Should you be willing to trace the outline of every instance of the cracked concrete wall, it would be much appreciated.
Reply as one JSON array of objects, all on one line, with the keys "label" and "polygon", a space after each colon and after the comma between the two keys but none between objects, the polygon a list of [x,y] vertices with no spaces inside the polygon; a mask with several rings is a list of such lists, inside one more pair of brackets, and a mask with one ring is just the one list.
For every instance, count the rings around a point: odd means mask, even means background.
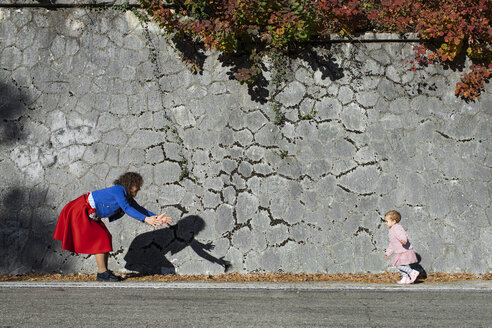
[{"label": "cracked concrete wall", "polygon": [[[109,9],[103,11],[69,8],[50,11],[40,8],[0,8],[0,170],[1,174],[0,231],[1,242],[0,273],[16,273],[28,271],[95,272],[95,261],[91,256],[71,254],[60,249],[59,243],[51,238],[59,212],[67,202],[85,192],[109,186],[118,175],[130,169],[140,172],[146,181],[136,201],[157,213],[166,210],[177,222],[169,229],[155,230],[127,216],[107,226],[112,233],[114,250],[109,265],[116,271],[193,274],[223,272],[228,262],[232,272],[380,272],[388,268],[384,255],[388,233],[381,216],[388,210],[397,209],[404,215],[402,220],[426,271],[463,272],[491,272],[492,237],[491,216],[491,88],[489,83],[480,103],[467,103],[454,98],[454,85],[462,72],[431,65],[413,72],[400,59],[411,59],[413,43],[395,40],[393,35],[365,35],[371,42],[341,42],[298,54],[288,63],[286,80],[276,94],[271,85],[255,91],[229,78],[232,68],[216,53],[206,53],[202,74],[192,75],[180,59],[181,54],[153,25],[143,28],[133,14]],[[286,119],[282,126],[274,124],[275,112],[262,94],[274,94]],[[267,81],[272,78],[272,69],[268,65],[263,73]]]}]

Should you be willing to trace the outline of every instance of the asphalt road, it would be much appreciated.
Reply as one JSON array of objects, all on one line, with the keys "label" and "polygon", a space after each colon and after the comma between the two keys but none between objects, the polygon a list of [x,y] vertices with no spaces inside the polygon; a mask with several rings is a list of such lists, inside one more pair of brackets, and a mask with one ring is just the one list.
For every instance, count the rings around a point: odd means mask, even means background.
[{"label": "asphalt road", "polygon": [[392,290],[276,290],[180,289],[60,288],[0,288],[0,327],[212,327],[448,327],[492,327],[492,291],[441,290]]}]

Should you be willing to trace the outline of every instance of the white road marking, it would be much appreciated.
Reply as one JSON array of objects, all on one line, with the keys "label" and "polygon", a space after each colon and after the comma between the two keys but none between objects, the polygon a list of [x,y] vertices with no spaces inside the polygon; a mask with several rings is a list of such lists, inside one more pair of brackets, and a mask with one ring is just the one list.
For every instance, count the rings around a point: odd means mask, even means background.
[{"label": "white road marking", "polygon": [[446,291],[450,290],[471,291],[492,291],[492,281],[469,282],[435,283],[424,283],[413,285],[402,286],[394,284],[377,284],[343,283],[338,282],[328,283],[260,283],[214,283],[206,282],[202,283],[192,282],[179,283],[173,282],[141,282],[143,283],[129,282],[110,283],[102,282],[50,282],[36,281],[34,282],[0,282],[0,288],[101,288],[124,289],[221,289],[244,290],[263,290],[306,291],[359,290],[388,291]]}]

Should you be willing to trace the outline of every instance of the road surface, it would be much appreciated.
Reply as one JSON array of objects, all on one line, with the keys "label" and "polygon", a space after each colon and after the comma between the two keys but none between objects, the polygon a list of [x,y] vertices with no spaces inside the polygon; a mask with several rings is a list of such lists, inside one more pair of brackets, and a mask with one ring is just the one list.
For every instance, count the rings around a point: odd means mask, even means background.
[{"label": "road surface", "polygon": [[402,288],[390,289],[378,288],[346,289],[342,288],[325,290],[296,288],[279,289],[175,288],[170,289],[148,288],[93,288],[61,286],[43,287],[7,287],[0,285],[0,327],[197,327],[480,327],[492,327],[492,293],[490,289],[421,289]]}]

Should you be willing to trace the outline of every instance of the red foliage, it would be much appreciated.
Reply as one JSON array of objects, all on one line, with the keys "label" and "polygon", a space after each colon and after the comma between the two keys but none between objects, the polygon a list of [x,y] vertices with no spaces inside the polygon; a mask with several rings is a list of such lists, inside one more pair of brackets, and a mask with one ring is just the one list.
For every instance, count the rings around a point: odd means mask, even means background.
[{"label": "red foliage", "polygon": [[489,64],[488,68],[483,66],[476,65],[472,65],[470,73],[463,74],[461,82],[457,83],[455,93],[458,96],[466,100],[473,100],[479,97],[481,92],[484,88],[484,83],[489,81],[492,71],[492,64]]},{"label": "red foliage", "polygon": [[410,0],[406,1],[398,0],[391,1],[391,0],[371,0],[366,2],[369,4],[367,17],[375,24],[375,27],[381,31],[406,32],[412,32],[416,22],[412,19],[416,16],[415,13],[421,8],[421,0]]},{"label": "red foliage", "polygon": [[360,0],[350,0],[346,1],[332,0],[320,0],[318,1],[313,1],[317,17],[317,30],[320,35],[325,35],[333,33],[339,33],[346,34],[361,31],[367,28],[369,22],[362,3]]},{"label": "red foliage", "polygon": [[[269,51],[284,51],[293,43],[323,38],[332,33],[339,33],[345,35],[375,29],[379,31],[406,32],[413,32],[433,43],[432,50],[424,45],[415,46],[415,63],[428,64],[442,62],[452,62],[460,53],[464,53],[487,71],[486,67],[491,61],[492,55],[491,51],[492,31],[489,20],[492,15],[492,0],[170,0],[170,6],[163,5],[162,0],[141,0],[143,5],[156,21],[169,32],[183,35],[203,43],[206,48],[229,53],[245,52],[250,54],[252,67],[238,70],[236,77],[242,82],[252,82],[256,74],[260,72],[257,58]],[[470,72],[457,87],[457,94],[465,98],[473,100],[479,95],[486,77],[485,71],[477,69],[475,65]],[[466,92],[465,89],[473,86],[479,88]]]},{"label": "red foliage", "polygon": [[412,0],[406,1],[398,0],[392,1],[378,0],[370,0],[371,6],[368,17],[377,24],[378,28],[401,32],[415,32],[425,39],[431,40],[436,45],[436,50],[431,50],[426,46],[422,44],[413,48],[416,52],[415,61],[421,64],[429,64],[439,62],[452,62],[458,54],[466,50],[466,55],[482,64],[471,66],[472,72],[464,76],[462,82],[456,86],[456,94],[468,100],[473,100],[479,96],[486,78],[487,65],[491,62],[492,56],[490,45],[492,38],[492,30],[490,26],[490,17],[492,17],[492,0]]}]

